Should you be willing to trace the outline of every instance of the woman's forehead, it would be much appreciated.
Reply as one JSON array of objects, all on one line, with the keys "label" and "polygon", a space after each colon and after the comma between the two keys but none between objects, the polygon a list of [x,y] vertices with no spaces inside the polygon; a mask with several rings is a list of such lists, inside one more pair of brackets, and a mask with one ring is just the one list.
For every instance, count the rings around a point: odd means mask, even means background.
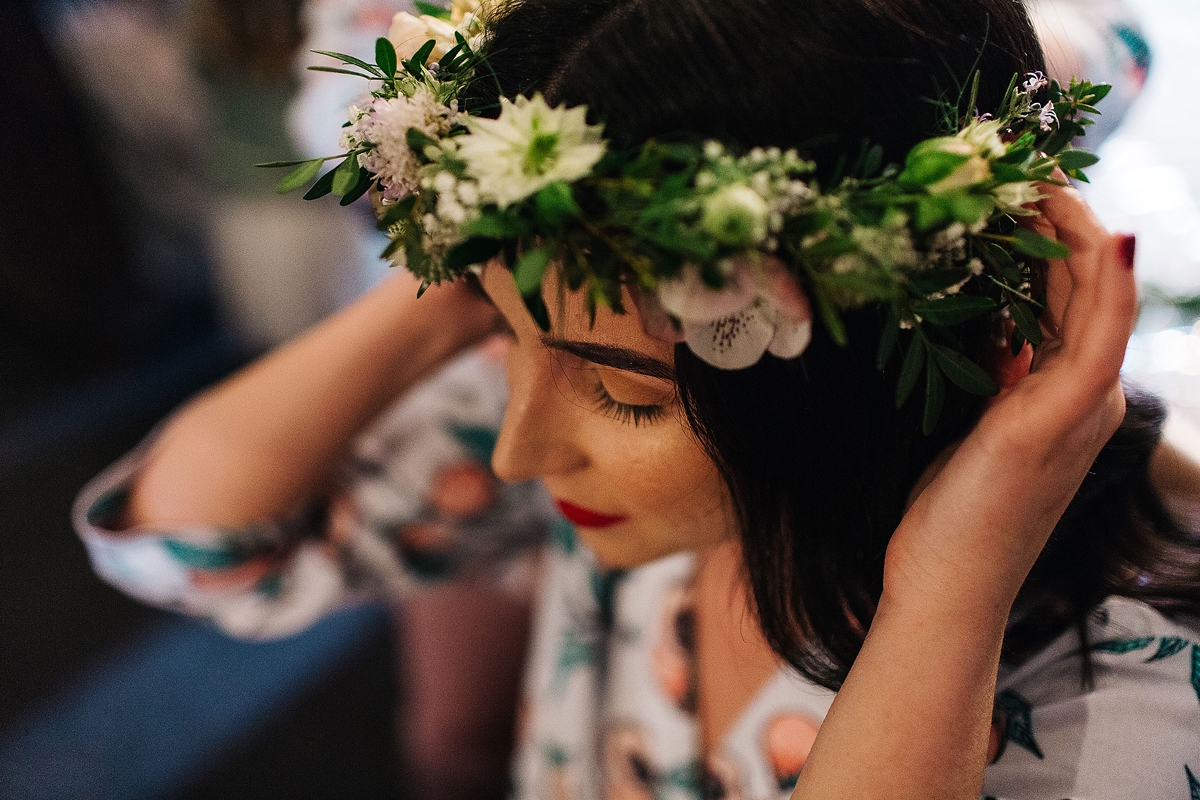
[{"label": "woman's forehead", "polygon": [[[627,287],[622,289],[623,314],[598,304],[594,313],[590,312],[584,291],[572,291],[561,283],[558,271],[551,268],[547,272],[542,285],[543,298],[549,311],[551,328],[544,338],[561,342],[573,342],[629,350],[670,365],[675,361],[673,344],[649,336],[643,329],[633,298]],[[525,307],[509,270],[495,261],[486,266],[482,280],[485,290],[515,330],[536,328],[536,324]]]}]

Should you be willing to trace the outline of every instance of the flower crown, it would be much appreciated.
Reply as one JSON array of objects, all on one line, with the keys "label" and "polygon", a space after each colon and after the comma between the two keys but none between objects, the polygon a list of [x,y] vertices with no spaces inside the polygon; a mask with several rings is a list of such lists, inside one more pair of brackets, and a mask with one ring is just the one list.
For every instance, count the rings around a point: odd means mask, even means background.
[{"label": "flower crown", "polygon": [[[622,312],[622,288],[630,289],[648,334],[686,344],[698,357],[717,367],[735,370],[753,365],[767,352],[784,359],[800,356],[810,342],[815,315],[835,342],[845,345],[844,311],[875,306],[887,317],[877,363],[883,370],[903,348],[896,403],[903,406],[924,376],[926,433],[937,424],[947,379],[968,392],[992,396],[999,388],[984,370],[956,349],[952,328],[982,315],[1007,314],[1015,325],[1013,349],[1040,344],[1039,301],[1032,293],[1031,261],[1068,256],[1066,246],[1016,225],[1014,216],[1037,215],[1038,182],[1051,182],[1056,166],[1080,181],[1097,157],[1070,147],[1111,87],[1073,79],[1067,88],[1036,73],[1013,79],[996,116],[948,113],[947,135],[923,141],[909,152],[903,166],[883,165],[882,148],[864,145],[856,159],[838,164],[824,189],[816,183],[816,166],[793,150],[773,148],[740,151],[717,141],[651,140],[631,150],[610,147],[583,107],[550,107],[540,95],[503,100],[496,119],[467,114],[457,105],[460,92],[474,78],[486,79],[487,60],[476,52],[484,35],[471,0],[456,0],[452,13],[420,3],[426,15],[397,14],[388,38],[377,39],[375,64],[344,54],[315,51],[341,60],[342,66],[309,68],[356,75],[371,81],[370,100],[350,108],[337,156],[261,166],[298,166],[278,187],[284,193],[315,179],[326,161],[342,159],[307,191],[306,200],[337,193],[345,206],[371,190],[379,192],[379,225],[391,238],[383,256],[415,273],[425,286],[455,279],[502,255],[533,317],[547,330],[550,319],[540,291],[546,270],[555,262],[567,287],[582,291],[592,313],[600,305]],[[959,99],[976,108],[978,73]]]}]

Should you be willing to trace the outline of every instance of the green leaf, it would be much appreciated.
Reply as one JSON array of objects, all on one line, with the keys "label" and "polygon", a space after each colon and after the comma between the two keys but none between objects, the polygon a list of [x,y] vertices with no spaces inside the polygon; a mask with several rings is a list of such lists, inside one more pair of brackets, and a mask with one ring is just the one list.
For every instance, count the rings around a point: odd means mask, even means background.
[{"label": "green leaf", "polygon": [[970,226],[990,215],[995,207],[994,201],[988,196],[984,195],[972,194],[965,192],[955,192],[947,196],[952,213],[956,220]]},{"label": "green leaf", "polygon": [[914,222],[918,230],[926,231],[944,223],[950,218],[952,211],[949,206],[942,198],[933,196],[923,196],[918,200]]},{"label": "green leaf", "polygon": [[928,150],[921,152],[918,146],[909,156],[904,170],[897,179],[902,184],[926,186],[949,176],[960,166],[969,160],[971,156],[935,150]]},{"label": "green leaf", "polygon": [[926,387],[925,404],[923,418],[923,431],[926,436],[931,435],[935,429],[944,403],[945,385],[942,373],[936,360],[930,359],[926,365]]},{"label": "green leaf", "polygon": [[1057,157],[1058,165],[1065,171],[1069,171],[1087,168],[1094,165],[1099,162],[1100,158],[1093,154],[1084,150],[1069,149],[1061,152]]},{"label": "green leaf", "polygon": [[877,355],[877,367],[881,372],[885,371],[887,365],[890,361],[898,345],[899,335],[899,318],[894,308],[888,314],[883,324],[880,343]]},{"label": "green leaf", "polygon": [[946,377],[956,385],[973,395],[994,396],[999,393],[999,385],[981,367],[951,348],[932,343],[929,346],[931,354]]},{"label": "green leaf", "polygon": [[535,206],[540,217],[553,228],[561,227],[567,220],[576,217],[582,213],[573,195],[571,187],[564,181],[556,181],[541,189],[535,196]]},{"label": "green leaf", "polygon": [[382,212],[377,221],[377,225],[381,230],[385,230],[396,223],[409,218],[417,200],[417,195],[410,195],[395,203],[382,206]]},{"label": "green leaf", "polygon": [[310,52],[338,59],[345,63],[360,67],[370,73],[377,75],[382,75],[377,65],[373,65],[353,56],[332,51],[314,50]]},{"label": "green leaf", "polygon": [[378,76],[347,69],[343,68],[315,65],[307,66],[307,70],[327,73],[344,74],[367,79],[368,80],[377,80]]},{"label": "green leaf", "polygon": [[332,184],[336,169],[330,169],[302,196],[306,200],[314,200],[329,194],[332,190]]},{"label": "green leaf", "polygon": [[436,40],[430,39],[423,44],[405,64],[405,69],[415,76],[420,77],[422,69],[428,60],[436,46]]},{"label": "green leaf", "polygon": [[513,270],[514,276],[518,289],[523,296],[539,292],[544,274],[557,248],[557,241],[523,253]]},{"label": "green leaf", "polygon": [[523,296],[523,300],[526,307],[541,330],[548,332],[550,329],[550,320],[547,308],[540,293],[535,293]]},{"label": "green leaf", "polygon": [[351,154],[335,169],[332,184],[332,190],[335,194],[343,195],[349,192],[357,185],[358,181],[360,168],[356,154]]},{"label": "green leaf", "polygon": [[415,0],[414,7],[420,14],[429,16],[448,21],[451,19],[451,11],[439,5],[421,0]]},{"label": "green leaf", "polygon": [[1014,248],[1021,253],[1037,258],[1048,259],[1061,259],[1069,257],[1071,252],[1067,246],[1059,242],[1024,228],[1017,228],[1014,234]]},{"label": "green leaf", "polygon": [[1036,347],[1041,345],[1043,338],[1040,326],[1032,309],[1026,302],[1014,298],[1009,307],[1009,312],[1015,324],[1016,328],[1023,336],[1028,341]]},{"label": "green leaf", "polygon": [[1106,98],[1114,87],[1110,84],[1102,83],[1100,84],[1096,84],[1091,87],[1091,102],[1094,103],[1098,102]]},{"label": "green leaf", "polygon": [[[255,163],[254,167],[259,168],[273,168],[294,167],[299,165],[311,163],[314,159],[302,159],[298,160]],[[324,159],[315,159],[319,161]]]},{"label": "green leaf", "polygon": [[473,237],[457,245],[448,252],[443,261],[443,269],[452,274],[457,274],[476,264],[484,264],[503,250],[503,242],[493,239],[478,237]]},{"label": "green leaf", "polygon": [[360,167],[355,185],[347,192],[343,196],[339,202],[340,206],[347,206],[361,198],[370,188],[373,182],[371,175],[366,169]]},{"label": "green leaf", "polygon": [[820,280],[813,283],[813,295],[826,328],[833,340],[840,346],[845,346],[848,342],[844,325],[837,307],[832,301]]},{"label": "green leaf", "polygon": [[948,297],[926,301],[916,312],[926,320],[936,325],[943,326],[957,325],[996,309],[998,305],[992,298],[969,295],[952,295]]},{"label": "green leaf", "polygon": [[530,224],[520,218],[499,213],[488,213],[466,224],[460,229],[462,234],[468,236],[475,236],[498,239],[510,239],[529,235],[531,231]]},{"label": "green leaf", "polygon": [[305,184],[317,175],[323,163],[323,159],[315,159],[305,163],[290,173],[278,184],[276,191],[281,194],[287,193]]},{"label": "green leaf", "polygon": [[379,68],[387,78],[395,78],[398,61],[396,50],[390,41],[385,37],[379,37],[376,41],[376,60]]},{"label": "green leaf", "polygon": [[997,161],[992,164],[993,179],[998,183],[1010,183],[1021,182],[1027,180],[1025,171],[1016,165]]},{"label": "green leaf", "polygon": [[402,248],[406,246],[406,239],[402,238],[391,238],[380,257],[385,260],[389,259],[397,253]]},{"label": "green leaf", "polygon": [[914,332],[907,348],[897,385],[896,407],[900,408],[906,403],[915,387],[925,361],[925,350],[923,336],[918,332]]}]

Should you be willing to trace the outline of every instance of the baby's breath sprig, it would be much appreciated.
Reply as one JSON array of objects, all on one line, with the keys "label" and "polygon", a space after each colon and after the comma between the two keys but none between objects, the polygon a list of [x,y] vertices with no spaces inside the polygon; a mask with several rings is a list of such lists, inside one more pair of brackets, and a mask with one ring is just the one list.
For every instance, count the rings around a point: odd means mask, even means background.
[{"label": "baby's breath sprig", "polygon": [[[457,100],[466,82],[486,74],[477,21],[468,18],[450,38],[430,39],[402,58],[388,38],[378,40],[375,64],[337,53],[343,66],[321,68],[369,79],[370,101],[352,108],[341,141],[345,155],[297,163],[279,191],[296,189],[316,177],[326,160],[344,159],[315,183],[305,198],[335,192],[348,204],[372,188],[379,192],[379,223],[391,240],[383,255],[415,273],[427,285],[455,279],[496,257],[504,259],[533,318],[549,328],[541,284],[553,263],[569,289],[581,291],[593,314],[601,306],[624,312],[623,298],[632,295],[648,333],[687,344],[701,359],[728,370],[751,366],[766,353],[793,359],[808,346],[815,317],[835,343],[846,343],[845,312],[875,306],[886,319],[878,360],[881,370],[899,360],[895,402],[901,407],[923,385],[925,431],[934,430],[948,383],[982,396],[999,391],[988,373],[959,351],[956,327],[986,315],[1007,314],[1015,325],[1013,349],[1041,343],[1033,262],[1069,255],[1064,245],[1017,225],[1017,217],[1037,215],[1038,183],[1053,182],[1056,167],[1079,181],[1097,158],[1072,147],[1110,87],[1073,79],[1066,88],[1038,73],[1014,78],[996,115],[961,117],[952,132],[917,144],[901,165],[885,165],[881,148],[864,145],[856,160],[821,188],[814,165],[792,149],[739,149],[727,143],[689,139],[651,140],[629,149],[611,148],[583,108],[550,107],[540,95],[504,100],[495,119],[463,114]],[[450,30],[446,21],[407,17],[404,30]],[[976,75],[968,105],[973,110],[979,83]]]}]

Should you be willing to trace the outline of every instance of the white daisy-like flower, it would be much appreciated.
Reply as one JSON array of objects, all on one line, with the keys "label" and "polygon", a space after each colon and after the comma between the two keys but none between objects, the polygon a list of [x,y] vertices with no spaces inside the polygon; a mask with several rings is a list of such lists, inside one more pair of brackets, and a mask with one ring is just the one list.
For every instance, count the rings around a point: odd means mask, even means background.
[{"label": "white daisy-like flower", "polygon": [[446,135],[454,122],[454,112],[438,100],[432,92],[423,89],[415,92],[411,98],[402,96],[391,99],[376,98],[369,113],[358,123],[363,141],[374,145],[370,150],[359,155],[360,164],[379,179],[385,200],[398,200],[416,191],[421,186],[420,161],[407,143],[407,131],[413,128],[435,139]]},{"label": "white daisy-like flower", "polygon": [[[658,312],[638,306],[648,333],[672,341],[685,341],[693,353],[710,365],[724,369],[742,369],[757,363],[767,351],[783,359],[798,357],[807,347],[812,336],[812,315],[809,301],[781,261],[773,257],[756,255],[729,260],[722,264],[727,283],[720,289],[713,289],[705,283],[695,265],[686,265],[678,277],[660,282],[656,292]],[[660,325],[663,312],[675,320],[678,325]]]},{"label": "white daisy-like flower", "polygon": [[1045,197],[1032,182],[1015,182],[998,185],[992,190],[992,194],[998,208],[1006,214],[1024,216],[1031,216],[1040,213],[1035,209],[1031,209],[1024,207],[1028,204],[1039,201]]},{"label": "white daisy-like flower", "polygon": [[979,153],[988,158],[995,159],[1003,157],[1007,153],[1007,148],[1000,137],[1001,121],[978,118],[957,134],[957,138],[974,146]]},{"label": "white daisy-like flower", "polygon": [[518,97],[514,103],[502,98],[502,111],[498,119],[470,117],[465,121],[470,134],[459,138],[458,155],[467,165],[467,171],[477,182],[481,199],[494,202],[502,208],[527,198],[554,181],[574,181],[586,175],[605,153],[606,145],[602,138],[602,126],[586,124],[586,107],[580,106],[568,109],[563,105],[552,109],[538,93],[532,98]]}]

